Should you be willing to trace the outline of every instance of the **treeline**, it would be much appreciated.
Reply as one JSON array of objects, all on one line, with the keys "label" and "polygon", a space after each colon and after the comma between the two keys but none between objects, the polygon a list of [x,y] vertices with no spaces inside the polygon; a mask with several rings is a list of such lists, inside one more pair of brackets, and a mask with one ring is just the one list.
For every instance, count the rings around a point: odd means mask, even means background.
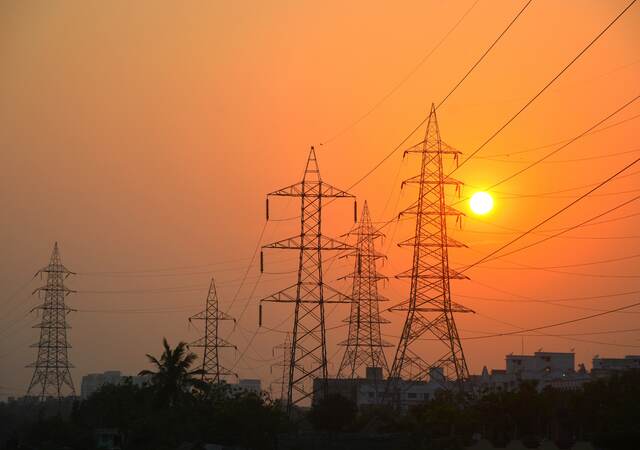
[{"label": "treeline", "polygon": [[173,450],[182,445],[188,450],[201,448],[202,443],[214,443],[253,449],[274,448],[277,434],[288,430],[288,422],[282,408],[265,394],[242,392],[233,393],[229,385],[208,383],[201,380],[202,370],[191,370],[197,357],[188,351],[185,343],[181,343],[172,349],[164,339],[164,351],[160,358],[146,355],[156,370],[139,373],[149,377],[150,382],[143,386],[134,385],[130,380],[118,385],[106,385],[85,400],[74,402],[66,411],[51,413],[57,402],[49,401],[42,405],[26,402],[0,403],[0,448],[10,449],[17,448],[45,450],[71,449],[86,450],[96,448],[98,430],[116,430],[121,435],[122,449],[147,450]]},{"label": "treeline", "polygon": [[[137,386],[130,382],[105,386],[86,400],[72,402],[63,413],[48,413],[41,405],[22,402],[0,403],[0,449],[97,449],[96,432],[101,429],[117,430],[122,438],[121,449],[128,450],[200,449],[205,442],[247,449],[318,448],[318,441],[328,448],[462,449],[480,436],[501,447],[514,439],[519,439],[534,449],[543,438],[552,441],[560,448],[569,448],[577,441],[588,441],[602,449],[640,449],[640,371],[632,371],[586,384],[582,390],[564,391],[549,389],[539,392],[533,384],[524,383],[518,391],[493,393],[480,397],[441,392],[433,399],[403,414],[384,407],[358,411],[353,403],[343,397],[330,396],[306,413],[300,413],[293,422],[289,420],[278,401],[274,401],[265,394],[233,393],[228,385],[203,383],[200,370],[192,370],[195,358],[182,343],[172,349],[165,341],[164,353],[157,359],[148,355],[155,371],[144,371],[150,378],[149,385]],[[340,446],[341,440],[350,442],[348,446]],[[49,408],[56,403],[47,402]]]},{"label": "treeline", "polygon": [[357,413],[349,407],[349,401],[340,397],[330,397],[310,414],[310,419],[318,429],[348,432],[403,433],[411,436],[410,448],[439,449],[461,449],[471,444],[479,437],[489,440],[495,447],[503,447],[513,440],[521,440],[526,447],[535,448],[544,440],[554,442],[560,449],[569,449],[578,441],[590,442],[598,449],[624,450],[640,448],[640,370],[623,372],[610,378],[604,378],[585,384],[581,390],[563,391],[549,388],[539,392],[534,383],[522,383],[518,391],[493,393],[478,397],[441,391],[431,400],[400,415],[389,409],[381,407]]}]

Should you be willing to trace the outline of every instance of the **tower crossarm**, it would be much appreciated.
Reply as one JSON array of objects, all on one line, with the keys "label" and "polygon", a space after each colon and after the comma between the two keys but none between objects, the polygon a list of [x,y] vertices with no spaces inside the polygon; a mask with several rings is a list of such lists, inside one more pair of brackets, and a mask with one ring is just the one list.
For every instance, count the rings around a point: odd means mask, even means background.
[{"label": "tower crossarm", "polygon": [[[347,295],[324,283],[305,282],[297,283],[261,299],[260,302],[291,303],[304,303],[315,304],[319,303],[319,299],[312,296],[307,297],[304,295],[305,291],[311,292],[319,286],[322,286],[324,293],[321,303],[328,304],[328,303],[347,304],[352,302],[352,298]],[[297,290],[300,285],[300,292]]]},{"label": "tower crossarm", "polygon": [[339,250],[343,251],[352,249],[354,248],[350,245],[333,238],[321,235],[311,241],[309,238],[298,235],[265,245],[261,248],[281,249],[304,250]]},{"label": "tower crossarm", "polygon": [[206,320],[208,319],[220,321],[227,320],[233,321],[235,324],[236,319],[225,313],[219,310],[216,310],[212,312],[207,313],[206,309],[188,318],[189,321],[196,320]]},{"label": "tower crossarm", "polygon": [[467,248],[467,245],[452,238],[447,237],[447,242],[443,243],[436,241],[432,241],[416,242],[415,237],[412,237],[398,243],[396,244],[400,247],[409,246],[407,247],[412,247],[416,245],[423,247],[444,247],[442,246],[451,247],[462,247]]},{"label": "tower crossarm", "polygon": [[46,295],[47,292],[52,291],[50,292],[62,293],[66,296],[70,294],[76,293],[78,291],[70,289],[65,286],[43,286],[35,289],[32,293],[32,295],[38,293],[43,293]]},{"label": "tower crossarm", "polygon": [[[413,310],[421,312],[443,312],[447,309],[443,306],[433,305],[435,306],[416,306]],[[458,313],[471,313],[475,314],[475,311],[469,308],[451,301],[451,311]],[[389,309],[390,312],[403,311],[409,311],[411,307],[408,300],[390,308]]]},{"label": "tower crossarm", "polygon": [[442,273],[443,272],[438,271],[438,268],[432,267],[427,267],[417,273],[414,273],[414,269],[408,269],[394,276],[396,279],[409,278],[414,277],[424,279],[432,279],[439,280],[448,278],[449,279],[469,279],[467,276],[451,268],[448,269],[448,274],[445,278]]},{"label": "tower crossarm", "polygon": [[206,337],[202,337],[188,344],[189,347],[198,348],[206,348],[210,346],[214,345],[219,348],[232,348],[237,350],[237,347],[226,340],[219,337],[215,340],[207,339]]},{"label": "tower crossarm", "polygon": [[403,158],[408,154],[418,154],[422,155],[424,153],[435,153],[451,155],[456,159],[464,153],[441,140],[440,141],[440,148],[435,147],[427,140],[423,140],[405,150],[403,153]]},{"label": "tower crossarm", "polygon": [[465,183],[456,179],[449,177],[444,178],[442,181],[438,180],[425,180],[421,179],[421,175],[418,174],[401,182],[401,189],[407,184],[417,184],[436,185],[440,185],[442,184],[449,185],[461,186]]},{"label": "tower crossarm", "polygon": [[[465,216],[464,213],[448,205],[445,205],[442,211],[436,210],[432,210],[425,208],[421,212],[420,210],[420,214],[428,216]],[[418,203],[412,205],[406,209],[400,212],[398,216],[400,217],[407,214],[411,215],[415,215],[419,214],[418,209]]]},{"label": "tower crossarm", "polygon": [[355,198],[354,195],[340,189],[322,181],[309,181],[305,180],[277,190],[267,194],[267,197],[277,196],[294,197],[300,197],[308,195],[309,190],[312,189],[318,193],[316,195],[326,198]]},{"label": "tower crossarm", "polygon": [[[378,273],[380,272],[364,274],[355,271],[338,278],[338,280],[353,279],[360,279],[375,282],[382,280],[388,280],[389,278],[388,276]],[[379,301],[385,301],[388,300],[382,297],[383,296],[378,295]]]},{"label": "tower crossarm", "polygon": [[369,251],[371,252],[364,253],[360,251],[357,248],[352,251],[339,257],[341,259],[353,257],[354,258],[360,258],[360,266],[363,259],[377,260],[381,259],[386,260],[388,259],[387,255],[374,251]]}]

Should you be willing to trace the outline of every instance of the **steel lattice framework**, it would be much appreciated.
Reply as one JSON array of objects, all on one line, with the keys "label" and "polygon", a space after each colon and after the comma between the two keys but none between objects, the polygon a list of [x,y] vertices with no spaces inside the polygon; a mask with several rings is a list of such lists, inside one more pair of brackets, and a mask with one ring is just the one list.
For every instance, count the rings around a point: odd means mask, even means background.
[{"label": "steel lattice framework", "polygon": [[57,242],[56,241],[52,252],[49,264],[40,270],[36,275],[47,275],[46,285],[35,290],[44,300],[43,304],[35,308],[41,311],[42,319],[34,328],[40,328],[40,342],[31,346],[39,348],[36,362],[28,366],[35,368],[32,378],[27,391],[27,395],[36,396],[42,401],[49,397],[62,398],[65,389],[69,395],[75,396],[75,391],[70,371],[73,366],[69,361],[68,354],[69,345],[67,339],[67,331],[70,327],[66,324],[66,315],[73,310],[64,304],[66,296],[74,292],[64,285],[65,279],[74,273],[69,270],[62,264]]},{"label": "steel lattice framework", "polygon": [[284,342],[275,346],[273,349],[273,356],[277,356],[277,353],[281,353],[281,360],[271,366],[271,371],[275,368],[281,370],[281,376],[273,382],[272,381],[271,386],[275,384],[280,386],[280,395],[279,397],[282,403],[287,404],[288,384],[288,372],[290,364],[291,348],[292,350],[291,339],[291,333],[286,333]]},{"label": "steel lattice framework", "polygon": [[235,324],[235,319],[223,312],[219,310],[217,293],[214,279],[212,277],[207,296],[205,310],[189,318],[189,323],[193,320],[203,320],[205,323],[205,335],[189,345],[189,347],[199,348],[203,348],[202,380],[218,383],[226,376],[236,376],[236,374],[221,365],[219,351],[222,348],[237,348],[219,336],[219,322],[232,320]]},{"label": "steel lattice framework", "polygon": [[[325,303],[351,303],[350,297],[332,288],[323,281],[322,254],[325,250],[351,251],[351,246],[321,234],[322,203],[324,198],[355,198],[351,194],[327,184],[321,178],[314,148],[311,147],[302,181],[271,193],[267,195],[267,221],[269,217],[269,197],[301,197],[300,224],[300,235],[281,240],[265,246],[262,248],[299,250],[299,260],[297,282],[291,286],[262,299],[261,302],[295,303],[291,353],[288,378],[287,413],[292,413],[292,406],[308,399],[313,395],[313,379],[319,377],[325,381],[321,383],[325,396],[328,392],[327,377],[327,359],[325,313]],[[261,269],[263,269],[262,256],[261,252]]]},{"label": "steel lattice framework", "polygon": [[[411,269],[399,274],[397,278],[411,278],[410,298],[391,309],[406,311],[406,318],[390,374],[391,379],[425,380],[433,368],[444,370],[444,379],[457,381],[459,386],[468,376],[468,369],[454,319],[454,313],[468,313],[472,310],[451,301],[450,280],[467,278],[449,267],[448,247],[465,247],[460,243],[447,236],[447,218],[452,215],[459,220],[462,213],[445,204],[445,185],[454,185],[459,195],[461,182],[445,176],[443,170],[443,159],[445,155],[454,157],[457,163],[459,152],[441,141],[435,108],[432,104],[424,141],[406,152],[421,154],[421,173],[403,182],[417,185],[419,189],[417,202],[402,213],[416,215],[415,235],[398,245],[413,247],[413,264]],[[425,335],[435,339],[434,349],[422,339]],[[436,356],[426,356],[428,350]]]},{"label": "steel lattice framework", "polygon": [[388,301],[378,293],[378,282],[387,278],[378,273],[376,263],[378,259],[385,258],[382,254],[376,252],[374,240],[383,236],[380,232],[374,229],[371,220],[367,203],[365,200],[359,224],[350,234],[356,234],[356,248],[352,255],[355,259],[354,272],[346,276],[353,279],[351,308],[349,317],[344,321],[349,323],[348,339],[339,344],[346,347],[338,372],[338,377],[355,378],[359,369],[363,367],[378,367],[388,372],[388,366],[383,348],[391,345],[381,339],[381,324],[388,323],[388,320],[381,318],[379,311],[379,302]]}]

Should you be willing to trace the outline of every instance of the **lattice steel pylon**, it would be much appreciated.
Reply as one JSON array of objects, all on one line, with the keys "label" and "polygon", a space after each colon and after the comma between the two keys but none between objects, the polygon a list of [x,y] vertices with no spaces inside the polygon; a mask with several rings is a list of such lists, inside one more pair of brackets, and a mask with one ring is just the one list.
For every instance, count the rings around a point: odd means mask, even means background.
[{"label": "lattice steel pylon", "polygon": [[[450,385],[445,380],[455,381],[460,388],[469,373],[453,314],[474,312],[467,308],[451,301],[450,280],[467,278],[449,267],[448,247],[463,247],[465,245],[447,236],[447,217],[454,216],[459,220],[462,213],[445,204],[445,185],[454,185],[459,195],[461,182],[445,176],[443,169],[443,156],[450,155],[456,158],[461,153],[441,141],[435,108],[432,104],[424,141],[406,152],[421,154],[421,170],[419,174],[403,182],[419,185],[418,200],[402,213],[416,215],[415,235],[398,245],[413,247],[413,268],[399,274],[397,278],[411,278],[410,298],[391,309],[406,311],[406,318],[390,374],[391,380],[404,379],[421,381],[431,374],[431,369],[442,370],[444,377],[435,381],[443,381],[444,388]],[[434,340],[420,340],[426,335]],[[436,356],[427,356],[428,350]]]},{"label": "lattice steel pylon", "polygon": [[383,347],[392,346],[381,338],[381,324],[390,322],[380,317],[379,303],[388,300],[378,293],[378,282],[387,278],[377,272],[377,260],[385,256],[375,251],[375,239],[382,237],[382,233],[374,228],[372,224],[367,203],[365,200],[358,226],[349,233],[356,236],[356,248],[351,255],[355,260],[354,271],[345,277],[352,278],[352,300],[350,314],[345,322],[349,323],[348,338],[339,344],[346,347],[337,375],[340,378],[356,378],[361,367],[378,367],[388,372],[388,366]]},{"label": "lattice steel pylon", "polygon": [[190,344],[189,347],[198,348],[203,348],[202,379],[208,381],[215,383],[221,382],[225,376],[238,376],[234,373],[221,365],[219,351],[222,348],[237,348],[219,336],[219,322],[232,320],[235,324],[235,319],[230,316],[219,309],[218,304],[218,298],[214,278],[212,278],[210,284],[207,296],[205,310],[189,318],[189,322],[196,320],[203,320],[205,323],[205,332],[204,336]]},{"label": "lattice steel pylon", "polygon": [[280,386],[280,400],[283,404],[287,404],[288,384],[288,372],[290,364],[290,359],[292,346],[290,333],[286,333],[285,338],[283,343],[276,345],[273,349],[273,356],[279,356],[276,354],[280,353],[281,360],[271,366],[271,371],[275,368],[281,371],[281,376],[273,382],[272,381],[271,386],[275,384]]},{"label": "lattice steel pylon", "polygon": [[[321,178],[314,148],[311,147],[302,181],[271,193],[267,195],[267,221],[269,217],[269,198],[273,196],[301,197],[300,235],[281,240],[265,246],[263,248],[299,250],[299,260],[297,282],[291,286],[262,299],[260,305],[264,302],[289,303],[295,304],[291,354],[288,378],[287,411],[291,415],[293,405],[309,399],[314,394],[313,379],[321,377],[322,394],[326,395],[328,391],[327,355],[325,317],[325,303],[351,303],[350,297],[332,288],[323,281],[322,254],[323,250],[349,250],[353,247],[334,239],[321,234],[321,221],[322,201],[326,198],[355,198],[351,194],[325,183]],[[261,271],[263,268],[263,257],[261,252]]]},{"label": "lattice steel pylon", "polygon": [[35,290],[44,300],[43,304],[33,309],[41,310],[42,320],[33,328],[40,328],[40,336],[39,343],[31,346],[39,348],[36,361],[28,366],[35,368],[31,381],[27,390],[27,396],[36,396],[42,401],[49,397],[62,398],[65,389],[69,395],[75,396],[75,391],[70,371],[73,367],[68,358],[68,350],[70,346],[67,340],[67,331],[70,327],[66,324],[66,315],[73,310],[65,304],[65,297],[74,291],[64,286],[64,280],[73,273],[62,264],[57,242],[56,241],[52,252],[49,264],[37,272],[40,276],[47,274],[46,285]]}]

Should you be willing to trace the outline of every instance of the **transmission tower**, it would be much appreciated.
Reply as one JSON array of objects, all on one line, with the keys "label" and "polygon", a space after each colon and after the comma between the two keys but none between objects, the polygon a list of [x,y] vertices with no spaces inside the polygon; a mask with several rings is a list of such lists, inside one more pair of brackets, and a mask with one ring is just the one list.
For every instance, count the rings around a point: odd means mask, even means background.
[{"label": "transmission tower", "polygon": [[385,256],[376,252],[374,243],[375,239],[383,236],[380,232],[374,229],[370,217],[367,202],[365,201],[359,224],[352,233],[356,235],[356,248],[352,255],[355,259],[354,272],[346,276],[353,279],[350,317],[344,321],[349,323],[348,339],[339,344],[346,347],[338,372],[338,377],[355,378],[360,367],[378,367],[388,372],[388,367],[383,348],[391,345],[381,339],[380,325],[389,321],[380,317],[379,310],[379,302],[388,300],[378,294],[378,281],[387,278],[377,272],[376,261]]},{"label": "transmission tower", "polygon": [[[450,147],[441,141],[435,108],[432,104],[424,141],[404,153],[417,153],[421,155],[421,173],[402,183],[417,184],[419,191],[417,201],[402,213],[416,215],[415,235],[398,245],[413,247],[413,268],[399,274],[397,278],[411,278],[410,298],[391,309],[406,311],[406,318],[390,374],[393,380],[403,378],[415,381],[420,381],[442,369],[444,377],[437,376],[436,381],[441,381],[444,387],[448,386],[445,380],[455,380],[459,387],[468,376],[467,365],[454,319],[454,313],[466,313],[474,311],[451,301],[450,280],[467,278],[449,267],[448,247],[465,247],[460,243],[447,236],[447,217],[454,216],[459,220],[462,213],[445,204],[445,185],[454,185],[459,196],[461,182],[445,176],[443,170],[443,159],[445,155],[453,156],[456,162],[460,152]],[[431,341],[421,340],[425,335],[435,339]],[[427,357],[427,349],[433,356]],[[432,347],[428,342],[435,342]]]},{"label": "transmission tower", "polygon": [[36,273],[42,277],[45,273],[47,277],[46,285],[35,290],[39,294],[40,298],[44,298],[43,304],[35,308],[41,312],[42,320],[33,328],[40,328],[40,342],[31,346],[39,348],[36,362],[26,367],[34,367],[34,373],[27,391],[28,396],[32,395],[38,397],[41,402],[49,397],[62,398],[65,387],[68,395],[76,396],[70,370],[73,366],[68,359],[68,351],[67,330],[66,315],[73,310],[65,305],[65,297],[74,292],[64,286],[64,280],[73,273],[62,264],[57,242],[56,241],[52,252],[49,264]]},{"label": "transmission tower", "polygon": [[205,323],[205,335],[189,345],[190,347],[199,348],[204,348],[203,352],[202,379],[208,381],[215,383],[221,382],[225,376],[236,376],[236,374],[221,365],[219,359],[219,350],[222,348],[237,348],[219,336],[219,321],[236,320],[225,313],[219,310],[217,293],[214,280],[212,277],[206,301],[206,306],[205,310],[189,318],[189,323],[193,320],[203,320]]},{"label": "transmission tower", "polygon": [[[347,296],[332,288],[323,282],[322,254],[323,250],[350,250],[352,247],[340,241],[321,235],[321,215],[323,198],[355,198],[351,194],[336,188],[322,181],[314,149],[311,147],[302,181],[271,193],[267,195],[267,221],[269,217],[269,197],[301,197],[300,234],[265,246],[263,248],[299,250],[299,262],[297,282],[293,285],[261,300],[261,302],[294,303],[295,307],[290,361],[288,378],[287,411],[290,415],[293,406],[309,398],[314,394],[313,379],[320,377],[322,394],[328,394],[325,313],[325,303],[348,303],[352,300]],[[263,268],[263,257],[261,252],[261,271]]]},{"label": "transmission tower", "polygon": [[292,349],[290,333],[286,333],[284,343],[276,345],[273,349],[273,355],[276,356],[280,354],[281,360],[271,366],[272,371],[275,368],[281,371],[281,376],[272,383],[271,385],[275,384],[280,386],[280,398],[283,403],[287,404],[288,384],[288,372],[290,364],[291,349]]}]

